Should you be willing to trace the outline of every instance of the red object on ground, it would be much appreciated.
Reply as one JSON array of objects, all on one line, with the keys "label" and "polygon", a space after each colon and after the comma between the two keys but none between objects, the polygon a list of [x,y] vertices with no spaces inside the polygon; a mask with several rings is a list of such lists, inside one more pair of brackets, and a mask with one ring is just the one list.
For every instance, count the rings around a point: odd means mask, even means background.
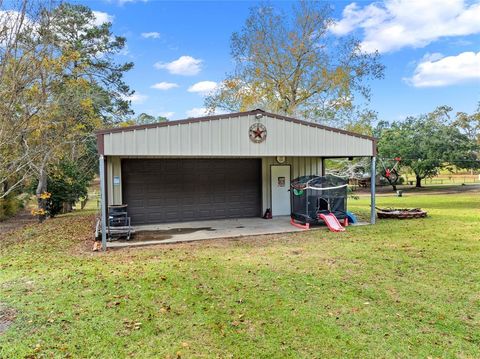
[{"label": "red object on ground", "polygon": [[349,223],[348,217],[345,217],[343,222],[343,226],[346,227],[350,224]]},{"label": "red object on ground", "polygon": [[302,224],[295,222],[295,221],[292,217],[290,223],[294,226],[302,229],[309,230],[310,228],[310,224],[308,223]]},{"label": "red object on ground", "polygon": [[272,215],[271,210],[270,208],[267,208],[263,217],[265,219],[272,219]]},{"label": "red object on ground", "polygon": [[323,220],[326,224],[329,229],[334,232],[338,232],[345,231],[345,228],[341,226],[341,225],[337,218],[331,213],[329,214],[318,214],[319,218]]}]

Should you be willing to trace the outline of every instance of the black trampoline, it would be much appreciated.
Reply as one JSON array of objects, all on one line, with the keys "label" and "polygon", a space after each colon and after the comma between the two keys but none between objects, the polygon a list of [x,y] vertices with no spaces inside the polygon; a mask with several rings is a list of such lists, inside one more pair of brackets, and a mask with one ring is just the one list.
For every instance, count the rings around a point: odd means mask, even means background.
[{"label": "black trampoline", "polygon": [[302,226],[309,228],[309,225],[320,224],[325,222],[330,229],[336,231],[343,231],[334,225],[335,219],[345,220],[347,217],[347,205],[348,179],[333,175],[319,176],[311,175],[309,176],[303,176],[292,180],[290,189],[291,197],[291,214],[292,224]]}]

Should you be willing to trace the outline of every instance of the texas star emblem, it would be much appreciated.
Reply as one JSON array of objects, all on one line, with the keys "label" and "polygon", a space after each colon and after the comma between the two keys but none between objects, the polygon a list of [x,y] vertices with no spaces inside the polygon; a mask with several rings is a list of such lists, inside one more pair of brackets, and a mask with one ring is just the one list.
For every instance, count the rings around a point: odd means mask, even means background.
[{"label": "texas star emblem", "polygon": [[266,139],[267,133],[266,127],[263,124],[259,123],[255,123],[250,126],[249,131],[249,136],[251,141],[255,143],[260,143],[262,142]]}]

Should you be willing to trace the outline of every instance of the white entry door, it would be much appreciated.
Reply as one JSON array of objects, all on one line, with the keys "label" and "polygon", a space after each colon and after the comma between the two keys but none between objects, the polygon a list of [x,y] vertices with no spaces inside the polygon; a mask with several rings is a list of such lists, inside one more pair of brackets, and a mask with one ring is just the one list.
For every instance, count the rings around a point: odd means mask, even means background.
[{"label": "white entry door", "polygon": [[272,216],[286,215],[290,215],[291,210],[290,205],[290,194],[289,190],[290,184],[290,166],[284,165],[276,165],[271,167],[271,184],[272,206]]}]

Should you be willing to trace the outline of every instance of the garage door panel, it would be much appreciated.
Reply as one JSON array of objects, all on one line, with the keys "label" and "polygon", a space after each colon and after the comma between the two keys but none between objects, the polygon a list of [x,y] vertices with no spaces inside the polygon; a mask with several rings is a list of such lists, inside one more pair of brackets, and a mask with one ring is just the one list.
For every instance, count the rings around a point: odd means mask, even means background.
[{"label": "garage door panel", "polygon": [[222,194],[217,193],[213,195],[213,203],[222,203],[226,202],[227,195],[223,194]]},{"label": "garage door panel", "polygon": [[242,217],[243,215],[243,213],[241,209],[237,208],[233,208],[228,210],[228,216],[231,217]]},{"label": "garage door panel", "polygon": [[196,203],[195,203],[192,201],[183,201],[181,204],[183,210],[195,210],[197,207]]},{"label": "garage door panel", "polygon": [[148,215],[148,217],[155,218],[161,218],[164,216],[165,210],[163,207],[161,208],[156,207],[151,209],[147,212],[142,213],[145,215]]},{"label": "garage door panel", "polygon": [[165,212],[164,214],[161,218],[154,216],[151,217],[149,223],[156,222],[158,218],[161,222],[168,222],[168,221],[172,222],[176,222],[181,221],[181,217],[179,217],[179,212],[176,208],[175,210]]},{"label": "garage door panel", "polygon": [[125,159],[122,162],[122,185],[124,202],[128,204],[128,210],[134,224],[161,223],[183,221],[261,216],[261,168],[260,159]]},{"label": "garage door panel", "polygon": [[182,216],[189,217],[191,218],[195,216],[196,212],[195,210],[183,210],[182,212]]},{"label": "garage door panel", "polygon": [[221,209],[214,209],[211,211],[213,216],[217,217],[218,218],[232,218],[228,216],[228,211],[224,208]]},{"label": "garage door panel", "polygon": [[204,210],[196,211],[195,213],[196,217],[197,215],[196,220],[207,220],[209,219],[216,218],[213,211],[210,209],[206,209]]}]

